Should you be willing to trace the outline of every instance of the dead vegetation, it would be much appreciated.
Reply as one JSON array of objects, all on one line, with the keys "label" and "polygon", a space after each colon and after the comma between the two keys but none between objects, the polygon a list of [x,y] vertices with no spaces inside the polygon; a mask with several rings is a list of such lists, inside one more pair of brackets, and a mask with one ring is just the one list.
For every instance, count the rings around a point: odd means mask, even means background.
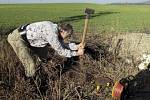
[{"label": "dead vegetation", "polygon": [[[1,37],[0,48],[0,66],[1,64],[0,71],[0,99],[5,100],[5,99],[14,100],[33,100],[37,99],[44,100],[111,100],[111,92],[113,83],[116,81],[128,76],[129,75],[136,74],[139,70],[134,66],[138,63],[134,59],[129,59],[125,56],[120,56],[120,51],[122,43],[122,39],[117,40],[114,42],[112,36],[102,36],[98,35],[89,35],[87,38],[87,43],[85,49],[85,55],[81,57],[63,58],[54,53],[54,51],[50,48],[50,53],[53,57],[48,60],[48,63],[42,63],[40,67],[37,69],[36,74],[33,78],[29,78],[25,77],[24,70],[22,65],[10,46],[7,42],[5,37]],[[110,79],[112,83],[109,87],[102,85],[99,93],[97,95],[96,90],[97,80],[101,80],[101,78],[106,78],[106,77]],[[127,60],[132,60],[128,62]]]}]

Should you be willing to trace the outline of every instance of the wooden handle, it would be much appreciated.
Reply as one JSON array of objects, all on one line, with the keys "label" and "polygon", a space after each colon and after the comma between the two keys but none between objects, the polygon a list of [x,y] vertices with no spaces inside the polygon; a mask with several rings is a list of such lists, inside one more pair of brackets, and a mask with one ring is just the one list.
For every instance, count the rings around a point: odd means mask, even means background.
[{"label": "wooden handle", "polygon": [[83,32],[81,44],[82,42],[84,44],[85,43],[85,39],[87,31],[88,25],[88,18],[86,18],[85,21],[84,31]]}]

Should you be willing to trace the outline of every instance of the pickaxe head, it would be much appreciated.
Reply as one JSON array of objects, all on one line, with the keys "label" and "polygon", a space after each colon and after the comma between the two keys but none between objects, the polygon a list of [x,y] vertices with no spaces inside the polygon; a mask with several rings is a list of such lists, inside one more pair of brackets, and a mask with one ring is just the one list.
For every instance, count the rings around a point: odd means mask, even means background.
[{"label": "pickaxe head", "polygon": [[85,13],[89,15],[90,14],[94,14],[95,10],[94,9],[86,8],[85,11]]}]

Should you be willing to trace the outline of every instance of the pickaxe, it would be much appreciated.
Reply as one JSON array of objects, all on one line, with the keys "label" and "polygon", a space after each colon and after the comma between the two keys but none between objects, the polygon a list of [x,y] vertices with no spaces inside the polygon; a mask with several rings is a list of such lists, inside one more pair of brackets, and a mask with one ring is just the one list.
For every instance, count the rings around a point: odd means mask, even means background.
[{"label": "pickaxe", "polygon": [[90,17],[91,14],[94,14],[95,10],[88,8],[86,8],[85,11],[86,14],[85,23],[84,29],[81,42],[84,46],[83,45],[83,49],[85,45],[85,39],[87,31],[88,25],[88,21]]}]

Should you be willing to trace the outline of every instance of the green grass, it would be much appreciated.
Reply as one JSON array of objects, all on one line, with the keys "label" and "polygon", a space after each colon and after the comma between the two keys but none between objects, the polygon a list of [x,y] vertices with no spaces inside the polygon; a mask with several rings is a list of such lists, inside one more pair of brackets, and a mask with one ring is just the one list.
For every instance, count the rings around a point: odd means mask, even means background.
[{"label": "green grass", "polygon": [[[0,7],[0,26],[1,31],[4,32],[7,30],[17,27],[22,24],[28,23],[45,20],[49,20],[57,22],[64,20],[63,21],[71,23],[74,27],[76,32],[82,32],[84,25],[84,21],[83,17],[84,13],[84,9],[87,7],[95,9],[95,10],[97,14],[94,15],[90,21],[89,27],[90,26],[89,30],[90,32],[99,33],[105,31],[110,32],[108,31],[127,32],[125,31],[134,32],[140,32],[142,31],[150,26],[150,6],[148,5],[110,5],[90,4],[11,4],[9,5],[5,4],[1,4]],[[6,29],[3,31],[2,30]]]}]

